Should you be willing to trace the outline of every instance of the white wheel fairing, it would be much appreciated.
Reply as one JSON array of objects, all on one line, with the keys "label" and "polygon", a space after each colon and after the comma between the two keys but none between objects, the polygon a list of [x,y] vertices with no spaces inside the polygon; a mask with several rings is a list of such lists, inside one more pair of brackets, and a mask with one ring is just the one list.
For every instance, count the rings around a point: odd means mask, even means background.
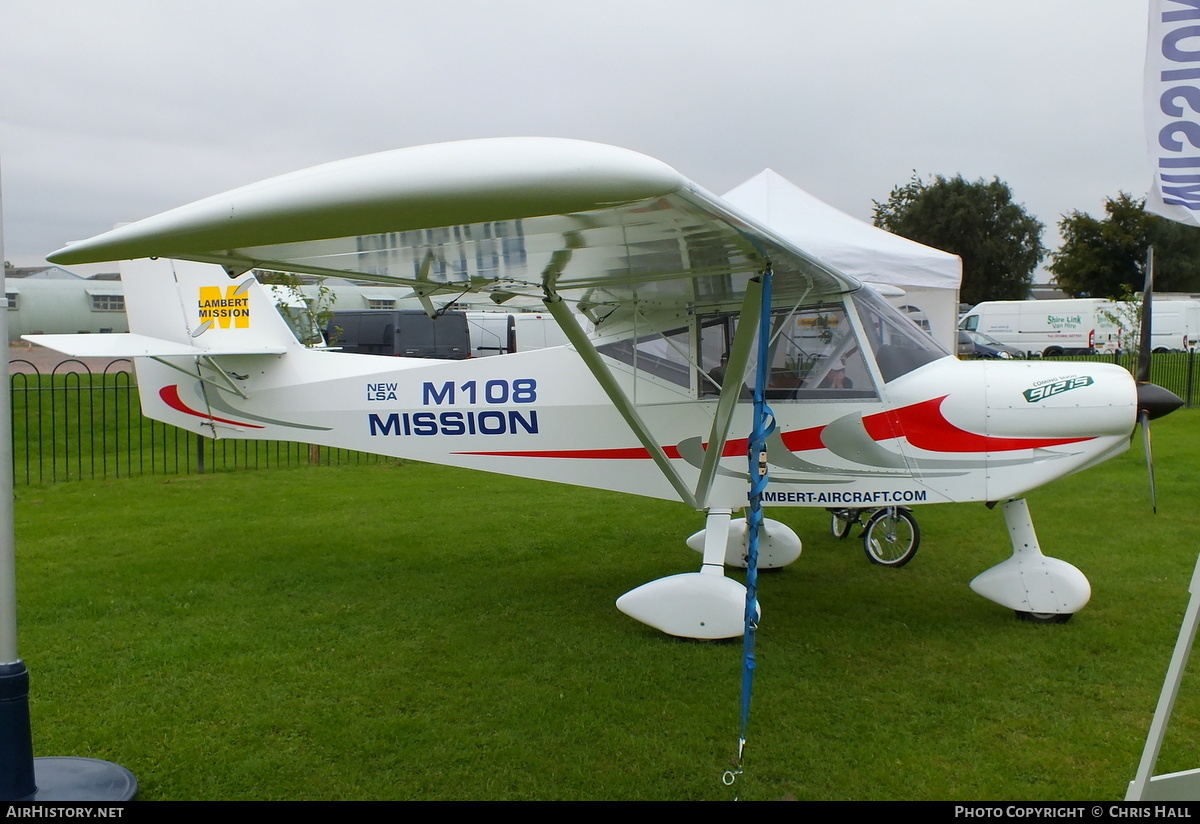
[{"label": "white wheel fairing", "polygon": [[970,584],[971,589],[983,597],[1016,611],[1040,614],[1072,614],[1084,608],[1090,599],[1090,583],[1079,569],[1060,559],[1039,555],[1022,558],[1014,556],[978,575]]},{"label": "white wheel fairing", "polygon": [[746,588],[740,583],[719,574],[696,572],[676,575],[654,580],[622,595],[615,603],[619,610],[633,618],[670,635],[705,640],[713,640],[742,636],[744,629]]},{"label": "white wheel fairing", "polygon": [[1058,614],[1072,614],[1083,608],[1090,599],[1090,585],[1083,573],[1072,565],[1059,559],[1045,556],[1041,551],[1025,499],[1017,498],[1000,505],[1014,551],[1010,558],[977,576],[970,585],[975,592],[999,604],[1019,612],[1045,615]]},{"label": "white wheel fairing", "polygon": [[[774,519],[764,518],[759,538],[758,554],[758,569],[782,568],[798,559],[802,550],[801,538],[790,527]],[[730,520],[725,557],[725,565],[740,568],[747,568],[748,531],[745,517]],[[703,552],[706,530],[700,530],[687,539],[687,546],[698,552]]]}]

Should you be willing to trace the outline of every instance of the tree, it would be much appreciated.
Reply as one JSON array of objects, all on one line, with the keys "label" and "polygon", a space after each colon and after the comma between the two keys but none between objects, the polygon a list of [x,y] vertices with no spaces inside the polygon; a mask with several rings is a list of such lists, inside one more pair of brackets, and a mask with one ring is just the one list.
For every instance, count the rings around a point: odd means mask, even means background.
[{"label": "tree", "polygon": [[1145,199],[1135,199],[1122,191],[1116,198],[1105,198],[1106,217],[1102,220],[1076,210],[1063,217],[1058,226],[1065,241],[1048,267],[1063,290],[1074,296],[1119,298],[1122,294],[1142,289],[1147,248],[1152,244],[1155,249],[1155,289],[1163,291],[1200,291],[1200,229],[1145,212]]},{"label": "tree", "polygon": [[1117,329],[1117,345],[1119,349],[1137,351],[1140,344],[1140,335],[1143,293],[1135,293],[1127,286],[1121,294],[1115,298],[1110,308],[1100,309],[1097,313]]},{"label": "tree", "polygon": [[874,201],[874,223],[878,227],[907,238],[961,256],[963,269],[960,299],[973,304],[987,299],[1026,299],[1033,272],[1047,251],[1041,242],[1043,224],[1014,202],[1009,186],[997,178],[967,182],[961,175],[948,179],[940,175],[924,182],[915,174],[908,184],[893,189],[885,203]]},{"label": "tree", "polygon": [[[258,281],[272,289],[278,309],[301,343],[309,347],[319,346],[325,343],[332,345],[335,341],[324,341],[324,331],[333,317],[333,307],[336,302],[336,293],[322,279],[317,281],[316,296],[311,298],[303,294],[301,277],[297,274],[270,270],[254,270]],[[340,333],[340,327],[334,333]]]}]

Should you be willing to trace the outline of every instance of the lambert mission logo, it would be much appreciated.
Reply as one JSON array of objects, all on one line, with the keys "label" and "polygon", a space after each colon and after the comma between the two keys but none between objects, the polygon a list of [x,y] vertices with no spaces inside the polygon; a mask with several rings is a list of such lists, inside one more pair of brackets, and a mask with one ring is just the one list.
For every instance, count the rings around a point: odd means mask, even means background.
[{"label": "lambert mission logo", "polygon": [[1051,380],[1026,390],[1022,393],[1028,403],[1035,403],[1046,398],[1074,389],[1090,385],[1094,382],[1091,376],[1073,376],[1067,378]]},{"label": "lambert mission logo", "polygon": [[228,286],[223,289],[219,286],[200,286],[198,292],[198,310],[200,325],[198,333],[215,327],[224,328],[250,328],[250,306],[248,290],[252,280],[247,280],[241,284]]}]

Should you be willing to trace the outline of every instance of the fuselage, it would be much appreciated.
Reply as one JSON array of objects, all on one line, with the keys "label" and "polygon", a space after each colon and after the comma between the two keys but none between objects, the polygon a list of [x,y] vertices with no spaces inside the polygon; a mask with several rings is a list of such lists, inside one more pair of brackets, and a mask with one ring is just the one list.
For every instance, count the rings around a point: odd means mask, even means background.
[{"label": "fuselage", "polygon": [[[245,400],[205,389],[155,361],[138,360],[139,384],[160,389],[142,396],[148,415],[212,435],[204,395],[209,396],[217,436],[299,440],[424,461],[671,499],[676,494],[572,349],[561,347],[480,360],[418,361],[302,349],[287,356],[254,356],[238,373]],[[1038,362],[964,362],[944,356],[887,383],[875,398],[771,399],[776,427],[767,447],[771,481],[767,504],[817,507],[1003,500],[1122,452],[1135,419],[1135,388],[1128,372],[1112,365]],[[610,364],[636,402],[641,416],[683,478],[695,481],[717,402],[683,396],[618,362]],[[708,505],[740,508],[746,501],[746,439],[753,405],[740,400]]]},{"label": "fuselage", "polygon": [[[131,319],[130,353],[160,353],[135,360],[145,414],[209,436],[302,441],[442,464],[684,501],[702,508],[740,509],[748,500],[747,438],[752,418],[751,388],[760,372],[776,427],[767,441],[768,505],[830,507],[1005,500],[1125,450],[1136,415],[1137,393],[1129,373],[1108,363],[959,362],[868,289],[810,304],[780,305],[769,314],[767,361],[762,370],[742,357],[742,375],[730,373],[744,335],[740,312],[718,304],[681,311],[611,315],[578,344],[589,347],[590,363],[571,345],[480,359],[440,360],[388,357],[305,348],[289,330],[269,293],[248,274],[233,284],[217,266],[149,261],[124,266]],[[723,445],[719,462],[704,473],[707,444],[712,439]],[[720,408],[732,410],[727,431]]]}]

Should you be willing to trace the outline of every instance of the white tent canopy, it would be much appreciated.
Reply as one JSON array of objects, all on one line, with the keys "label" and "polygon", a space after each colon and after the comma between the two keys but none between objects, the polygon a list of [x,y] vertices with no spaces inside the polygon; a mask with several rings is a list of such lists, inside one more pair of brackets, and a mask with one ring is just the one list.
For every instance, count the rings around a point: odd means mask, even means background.
[{"label": "white tent canopy", "polygon": [[954,348],[962,261],[956,256],[892,234],[845,214],[801,189],[769,168],[723,195],[724,200],[789,241],[839,270],[868,283],[892,285],[904,290],[905,297],[888,299],[893,304],[920,308],[928,319],[932,335],[952,352]]}]

